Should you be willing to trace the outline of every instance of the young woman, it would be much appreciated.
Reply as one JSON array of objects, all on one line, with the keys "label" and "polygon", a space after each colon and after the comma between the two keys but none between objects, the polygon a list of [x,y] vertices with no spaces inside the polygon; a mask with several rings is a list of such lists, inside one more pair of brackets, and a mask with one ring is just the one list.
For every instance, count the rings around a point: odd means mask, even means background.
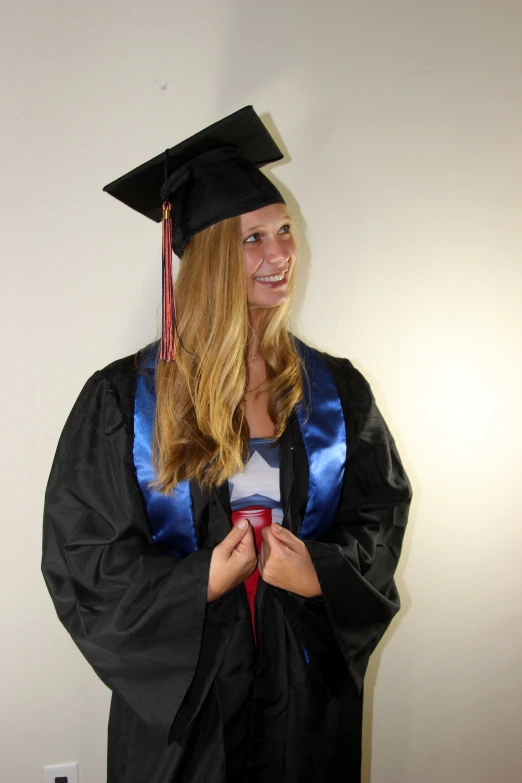
[{"label": "young woman", "polygon": [[170,300],[168,262],[165,271],[163,339],[134,356],[115,362],[88,380],[67,422],[59,444],[46,495],[43,571],[59,616],[82,652],[113,693],[109,725],[108,782],[115,783],[343,783],[360,781],[362,686],[368,659],[400,605],[393,579],[412,493],[391,436],[373,400],[368,384],[350,362],[313,350],[287,332],[286,321],[296,259],[292,222],[281,195],[257,168],[279,154],[257,116],[249,106],[109,186],[109,192],[152,217],[159,192],[172,208],[173,246],[182,259],[176,286],[176,310]]}]

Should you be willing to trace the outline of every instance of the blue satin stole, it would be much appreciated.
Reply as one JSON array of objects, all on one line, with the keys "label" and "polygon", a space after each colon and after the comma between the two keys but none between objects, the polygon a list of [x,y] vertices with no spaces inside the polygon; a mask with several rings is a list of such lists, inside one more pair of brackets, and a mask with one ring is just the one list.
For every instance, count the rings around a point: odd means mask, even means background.
[{"label": "blue satin stole", "polygon": [[[328,369],[317,351],[294,338],[297,348],[306,368],[304,379],[304,402],[297,406],[296,412],[309,464],[309,486],[308,501],[299,534],[300,539],[319,540],[331,527],[339,503],[346,460],[346,431],[341,402],[333,380]],[[141,353],[140,368],[137,377],[135,396],[133,457],[139,485],[145,500],[153,540],[167,553],[173,556],[182,557],[196,550],[198,546],[189,481],[182,482],[167,496],[150,487],[156,476],[152,463],[152,438],[155,404],[154,378],[157,344],[152,344]]]}]

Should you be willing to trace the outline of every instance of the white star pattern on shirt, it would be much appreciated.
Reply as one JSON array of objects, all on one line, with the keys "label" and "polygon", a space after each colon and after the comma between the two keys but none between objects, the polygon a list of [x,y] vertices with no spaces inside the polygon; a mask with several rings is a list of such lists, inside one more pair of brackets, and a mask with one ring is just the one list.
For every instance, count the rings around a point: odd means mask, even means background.
[{"label": "white star pattern on shirt", "polygon": [[270,467],[260,454],[256,450],[253,454],[247,464],[245,472],[237,474],[232,479],[233,487],[230,499],[232,503],[236,500],[253,495],[261,495],[280,503],[279,467]]}]

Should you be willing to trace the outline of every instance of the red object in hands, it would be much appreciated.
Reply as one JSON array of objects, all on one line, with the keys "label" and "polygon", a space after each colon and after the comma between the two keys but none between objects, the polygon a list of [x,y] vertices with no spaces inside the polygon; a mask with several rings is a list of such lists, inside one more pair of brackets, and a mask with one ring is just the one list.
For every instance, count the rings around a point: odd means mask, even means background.
[{"label": "red object in hands", "polygon": [[[253,529],[256,549],[258,555],[263,540],[262,535],[262,529],[272,524],[272,509],[259,506],[252,506],[232,512],[232,523],[234,526],[242,519],[248,519]],[[254,610],[254,604],[257,587],[260,576],[257,566],[253,573],[245,580],[244,584],[246,589],[251,615],[254,634],[254,640],[256,640]]]}]

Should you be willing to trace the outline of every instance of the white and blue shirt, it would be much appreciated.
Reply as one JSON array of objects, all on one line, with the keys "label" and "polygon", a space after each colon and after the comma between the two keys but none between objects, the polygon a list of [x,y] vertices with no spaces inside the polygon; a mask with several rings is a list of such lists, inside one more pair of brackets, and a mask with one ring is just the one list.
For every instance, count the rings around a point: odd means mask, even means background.
[{"label": "white and blue shirt", "polygon": [[250,455],[244,471],[236,474],[229,480],[230,494],[230,499],[232,511],[237,511],[247,507],[258,506],[271,509],[273,522],[282,523],[283,513],[280,494],[280,450],[278,441],[273,438],[249,438]]}]

